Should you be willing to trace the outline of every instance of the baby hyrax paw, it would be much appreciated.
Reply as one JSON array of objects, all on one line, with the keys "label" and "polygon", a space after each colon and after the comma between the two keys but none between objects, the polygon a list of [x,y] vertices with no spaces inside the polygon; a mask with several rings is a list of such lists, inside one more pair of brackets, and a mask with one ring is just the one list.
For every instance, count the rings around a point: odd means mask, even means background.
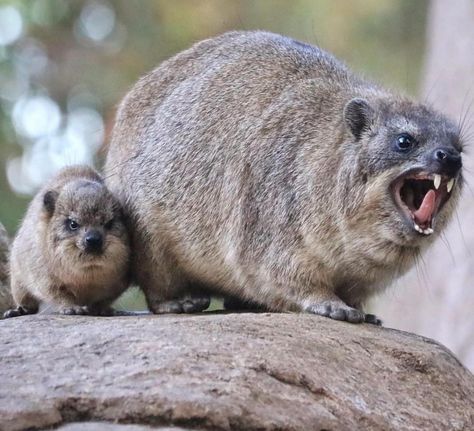
[{"label": "baby hyrax paw", "polygon": [[84,306],[69,306],[71,307],[67,307],[60,310],[60,313],[66,315],[89,315],[90,313],[88,307]]},{"label": "baby hyrax paw", "polygon": [[203,311],[209,307],[210,303],[210,296],[187,296],[182,299],[166,301],[157,303],[150,306],[151,311],[156,314],[181,313],[194,313]]},{"label": "baby hyrax paw", "polygon": [[23,306],[19,306],[8,310],[3,314],[3,318],[9,318],[21,316],[31,314],[35,314],[39,310],[30,308]]},{"label": "baby hyrax paw", "polygon": [[353,323],[360,323],[365,322],[365,313],[361,311],[354,308],[348,306],[341,301],[333,301],[329,300],[309,305],[306,309],[306,311],[315,314],[323,316],[328,317],[335,320],[347,321]]},{"label": "baby hyrax paw", "polygon": [[110,307],[100,307],[91,305],[93,306],[72,306],[64,308],[60,311],[61,314],[68,315],[80,315],[101,316],[112,316],[115,314],[114,310]]}]

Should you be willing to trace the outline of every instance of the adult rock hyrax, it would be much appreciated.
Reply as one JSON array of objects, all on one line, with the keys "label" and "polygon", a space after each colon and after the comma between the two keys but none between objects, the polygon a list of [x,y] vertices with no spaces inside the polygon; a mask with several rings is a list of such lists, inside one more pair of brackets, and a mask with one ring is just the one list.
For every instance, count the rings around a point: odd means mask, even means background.
[{"label": "adult rock hyrax", "polygon": [[153,313],[178,308],[175,301],[198,286],[265,306],[269,310],[300,310],[351,322],[378,321],[373,315],[365,315],[362,308],[365,301],[411,267],[423,250],[436,238],[452,214],[461,187],[461,144],[459,127],[429,107],[386,90],[355,75],[345,65],[321,49],[279,35],[262,32],[233,32],[199,43],[167,61],[137,82],[120,106],[105,166],[108,187],[122,200],[131,231],[134,254],[132,261],[132,275],[143,289]]},{"label": "adult rock hyrax", "polygon": [[10,261],[11,288],[16,307],[6,312],[4,317],[12,317],[37,312],[40,301],[57,305],[67,314],[105,314],[110,312],[109,305],[128,287],[129,257],[129,244],[128,235],[122,219],[121,205],[107,189],[98,173],[86,166],[74,166],[63,169],[34,197],[12,245]]}]

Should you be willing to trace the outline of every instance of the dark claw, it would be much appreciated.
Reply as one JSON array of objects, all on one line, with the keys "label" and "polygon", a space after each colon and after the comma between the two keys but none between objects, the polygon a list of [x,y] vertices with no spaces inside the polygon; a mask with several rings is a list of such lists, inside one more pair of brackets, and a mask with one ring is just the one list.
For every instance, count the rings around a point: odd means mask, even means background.
[{"label": "dark claw", "polygon": [[378,326],[382,326],[382,322],[381,319],[377,318],[377,316],[373,314],[366,314],[365,317],[365,323],[373,324]]}]

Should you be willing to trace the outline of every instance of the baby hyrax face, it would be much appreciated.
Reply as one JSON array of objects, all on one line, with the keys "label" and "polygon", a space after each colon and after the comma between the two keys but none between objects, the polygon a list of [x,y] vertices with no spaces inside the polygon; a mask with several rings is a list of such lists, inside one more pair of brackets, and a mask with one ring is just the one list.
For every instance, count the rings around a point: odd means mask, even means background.
[{"label": "baby hyrax face", "polygon": [[103,184],[87,180],[81,179],[70,182],[63,187],[60,192],[52,191],[47,191],[43,198],[45,214],[47,219],[48,232],[45,240],[50,243],[48,248],[55,263],[66,272],[79,273],[85,270],[89,271],[94,270],[99,271],[115,265],[118,268],[123,268],[128,258],[128,241],[120,205]]},{"label": "baby hyrax face", "polygon": [[364,193],[365,215],[369,217],[370,211],[377,215],[377,222],[381,236],[401,245],[417,246],[423,243],[435,233],[439,233],[443,229],[453,212],[456,201],[459,197],[462,183],[462,146],[458,127],[443,116],[422,105],[406,100],[388,103],[381,102],[375,107],[363,100],[354,100],[346,106],[345,116],[353,132],[359,140],[358,168],[367,184]]}]

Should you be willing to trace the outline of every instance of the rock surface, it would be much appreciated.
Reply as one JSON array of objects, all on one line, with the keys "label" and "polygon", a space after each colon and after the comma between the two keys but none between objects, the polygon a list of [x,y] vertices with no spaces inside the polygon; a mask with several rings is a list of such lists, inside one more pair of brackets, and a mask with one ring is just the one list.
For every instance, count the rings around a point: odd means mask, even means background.
[{"label": "rock surface", "polygon": [[115,424],[102,422],[78,422],[65,425],[57,429],[61,431],[148,431],[152,430],[169,431],[188,431],[184,428],[168,427],[151,427],[147,426],[135,425]]},{"label": "rock surface", "polygon": [[0,321],[0,429],[8,431],[45,428],[72,431],[113,430],[136,431],[153,429],[202,430],[474,430],[474,377],[443,347],[433,341],[410,334],[368,325],[354,325],[309,315],[287,314],[204,314],[190,316],[142,316],[103,318],[98,317],[39,315]]}]

